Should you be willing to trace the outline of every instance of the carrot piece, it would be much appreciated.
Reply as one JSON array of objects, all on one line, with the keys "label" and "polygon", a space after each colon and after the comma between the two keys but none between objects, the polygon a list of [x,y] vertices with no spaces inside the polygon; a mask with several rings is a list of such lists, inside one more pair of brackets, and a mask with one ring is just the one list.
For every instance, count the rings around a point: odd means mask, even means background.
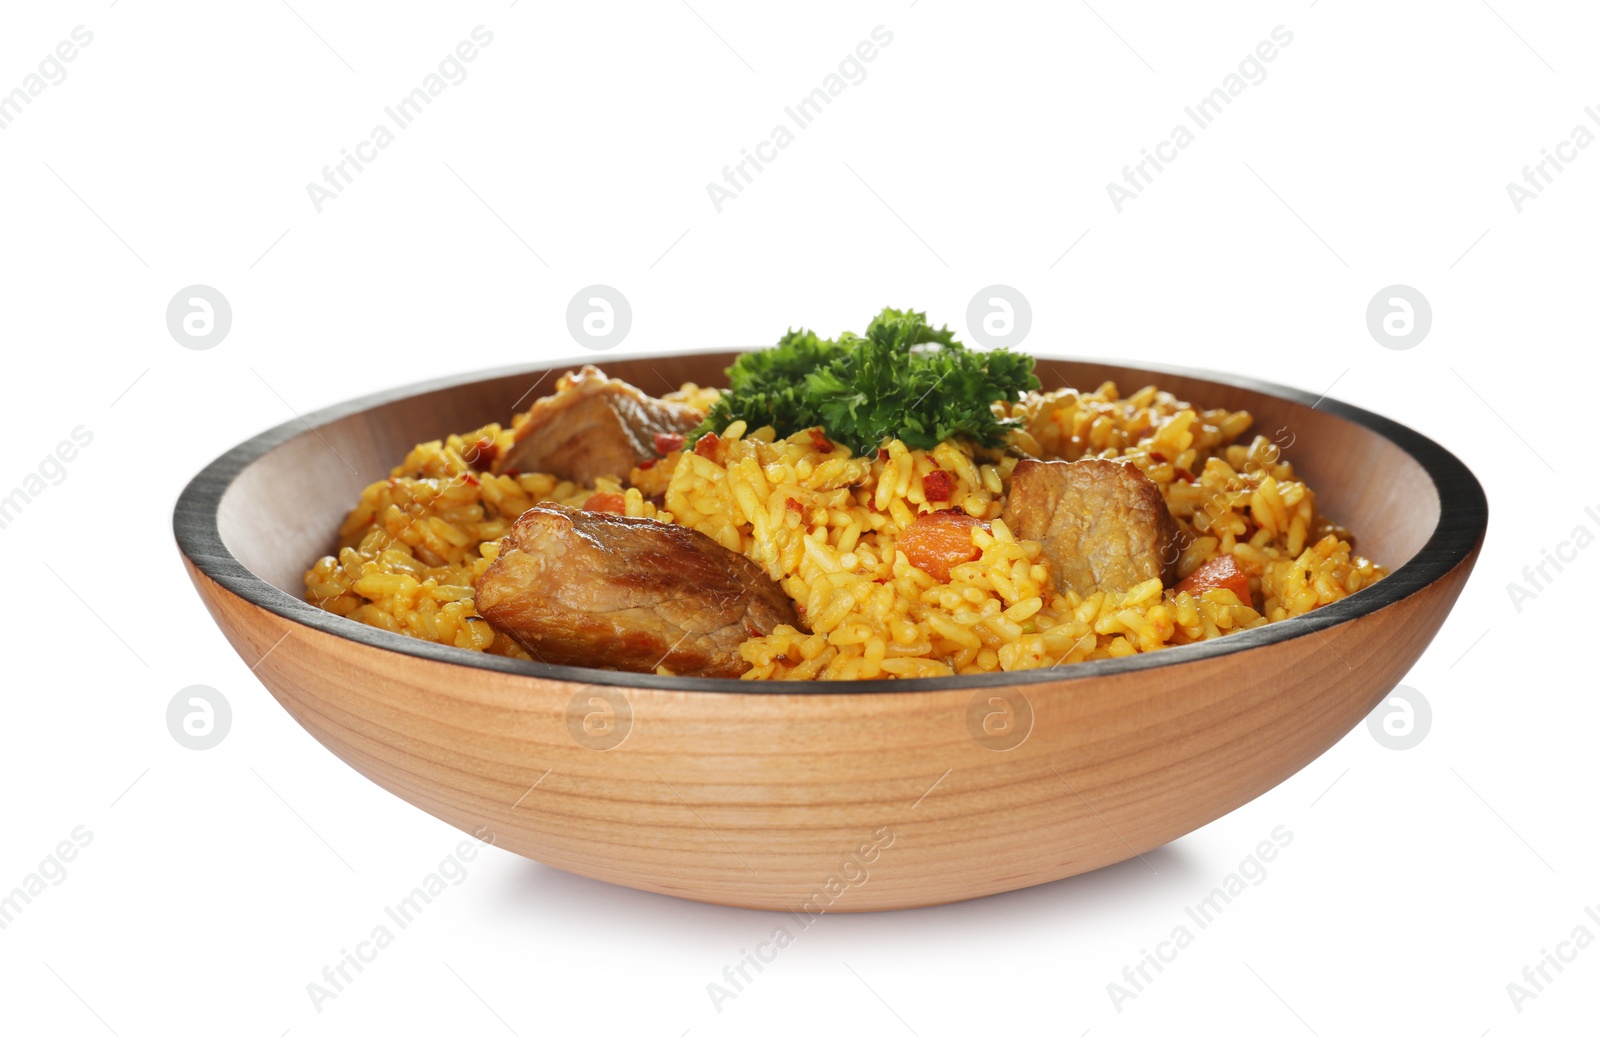
[{"label": "carrot piece", "polygon": [[591,495],[583,506],[583,510],[619,514],[626,514],[625,498],[623,494],[612,492],[598,492]]},{"label": "carrot piece", "polygon": [[654,444],[656,452],[664,456],[683,447],[686,438],[682,435],[675,433],[657,433],[654,437]]},{"label": "carrot piece", "polygon": [[1252,599],[1248,575],[1240,567],[1232,555],[1220,555],[1204,563],[1178,584],[1176,589],[1197,597],[1207,590],[1221,588],[1231,590],[1242,604],[1250,604]]},{"label": "carrot piece", "polygon": [[897,545],[911,564],[941,582],[948,582],[951,569],[956,565],[979,558],[982,551],[973,543],[972,530],[977,526],[989,530],[989,524],[957,510],[945,510],[920,514],[900,536]]}]

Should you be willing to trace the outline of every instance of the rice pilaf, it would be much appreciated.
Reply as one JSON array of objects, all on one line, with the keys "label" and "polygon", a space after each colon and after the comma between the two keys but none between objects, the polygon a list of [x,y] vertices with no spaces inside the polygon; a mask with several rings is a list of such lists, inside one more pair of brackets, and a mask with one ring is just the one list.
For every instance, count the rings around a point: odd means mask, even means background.
[{"label": "rice pilaf", "polygon": [[[580,508],[603,500],[609,510],[689,527],[756,562],[794,600],[810,633],[785,625],[741,644],[747,680],[875,679],[1007,671],[1115,657],[1203,640],[1299,615],[1352,594],[1388,573],[1353,551],[1351,533],[1319,514],[1314,494],[1264,435],[1242,442],[1253,421],[1248,413],[1198,409],[1151,385],[1124,399],[1110,382],[1093,391],[1029,392],[1020,403],[994,405],[997,416],[1018,419],[1005,451],[950,438],[925,451],[891,438],[873,457],[856,456],[818,428],[783,437],[740,421],[632,472],[624,483],[600,478],[592,488],[539,473],[490,474],[488,461],[510,449],[516,429],[494,425],[416,446],[388,479],[368,485],[340,529],[338,555],[320,558],[306,574],[307,600],[327,610],[383,629],[456,647],[532,659],[520,644],[492,628],[474,609],[474,590],[515,519],[540,501]],[[1057,591],[1040,542],[1017,539],[1001,518],[1018,454],[1048,460],[1113,459],[1135,466],[1158,488],[1179,529],[1177,572],[1183,578],[1213,559],[1230,555],[1250,577],[1253,601],[1220,586],[1192,594],[1152,579],[1122,593]],[[919,515],[950,508],[984,522],[972,529],[974,559],[951,566],[947,583],[912,565],[899,541]],[[688,385],[668,397],[708,411],[717,391]]]}]

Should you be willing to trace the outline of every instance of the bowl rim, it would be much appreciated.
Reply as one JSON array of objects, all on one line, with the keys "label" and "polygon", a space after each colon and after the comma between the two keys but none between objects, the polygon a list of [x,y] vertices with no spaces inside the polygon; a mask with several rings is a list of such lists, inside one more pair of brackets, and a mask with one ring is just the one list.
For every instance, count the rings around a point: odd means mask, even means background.
[{"label": "bowl rim", "polygon": [[[596,362],[594,355],[533,365],[509,365],[427,380],[368,394],[299,416],[249,438],[216,458],[190,480],[178,497],[173,514],[174,535],[181,553],[205,576],[251,604],[287,620],[358,644],[441,663],[518,677],[578,684],[672,691],[775,695],[914,693],[1035,685],[1140,672],[1224,656],[1311,635],[1385,609],[1434,583],[1474,554],[1487,529],[1488,503],[1480,482],[1460,459],[1433,440],[1388,418],[1329,397],[1249,377],[1178,366],[1132,363],[1123,359],[1030,354],[1039,360],[1103,365],[1204,381],[1268,395],[1336,415],[1385,437],[1420,464],[1433,482],[1440,504],[1440,518],[1429,538],[1412,559],[1377,583],[1311,612],[1213,639],[1115,659],[1102,659],[1037,669],[942,677],[837,681],[745,681],[735,678],[676,677],[526,661],[439,644],[369,626],[319,608],[271,584],[245,567],[224,544],[217,519],[223,497],[245,468],[289,440],[364,411],[401,400],[478,382]],[[670,356],[734,355],[746,350],[711,347],[658,353],[640,352],[605,356],[608,361],[658,360]]]}]

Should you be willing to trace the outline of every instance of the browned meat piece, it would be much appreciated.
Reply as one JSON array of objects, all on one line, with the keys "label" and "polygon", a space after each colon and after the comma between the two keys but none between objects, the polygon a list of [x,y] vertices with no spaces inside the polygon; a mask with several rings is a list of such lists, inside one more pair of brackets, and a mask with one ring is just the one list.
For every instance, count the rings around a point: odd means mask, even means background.
[{"label": "browned meat piece", "polygon": [[661,665],[680,676],[736,677],[749,668],[738,652],[739,643],[785,624],[801,627],[792,602],[758,565],[695,530],[652,520],[541,503],[523,514],[500,544],[500,553],[476,585],[476,609],[493,627],[521,643],[535,658],[552,663],[651,673]]},{"label": "browned meat piece", "polygon": [[1157,487],[1133,465],[1093,457],[1070,462],[1023,460],[1014,469],[1009,497],[1002,519],[1018,538],[1041,541],[1053,569],[1057,587],[1086,597],[1098,590],[1122,593],[1151,578],[1160,578],[1164,587],[1174,580],[1179,552],[1176,525]]},{"label": "browned meat piece", "polygon": [[628,383],[608,377],[594,365],[585,365],[580,372],[567,374],[557,381],[555,394],[536,401],[523,424],[515,430],[515,442],[495,466],[494,471],[542,472],[590,486],[601,476],[624,481],[636,464],[664,456],[657,448],[658,435],[668,442],[700,425],[705,415],[684,404],[652,398]]}]

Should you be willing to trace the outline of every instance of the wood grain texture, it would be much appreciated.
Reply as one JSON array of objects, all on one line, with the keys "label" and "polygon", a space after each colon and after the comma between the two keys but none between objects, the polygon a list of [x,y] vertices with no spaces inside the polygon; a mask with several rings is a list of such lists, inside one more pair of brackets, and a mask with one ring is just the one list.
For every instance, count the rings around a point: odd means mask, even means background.
[{"label": "wood grain texture", "polygon": [[[407,654],[339,619],[301,616],[267,585],[298,595],[302,570],[331,546],[338,522],[366,482],[383,476],[414,442],[505,418],[539,371],[422,393],[316,424],[320,435],[292,435],[180,503],[177,524],[191,578],[220,628],[285,709],[322,744],[379,785],[460,829],[552,866],[632,887],[730,905],[818,912],[877,910],[947,902],[1043,883],[1124,860],[1181,836],[1264,793],[1327,750],[1383,699],[1435,635],[1465,583],[1482,538],[1482,515],[1445,535],[1441,499],[1482,509],[1481,491],[1423,448],[1404,449],[1383,429],[1254,389],[1174,373],[1151,374],[1095,363],[1040,361],[1045,386],[1115,379],[1126,392],[1153,380],[1200,405],[1249,408],[1266,434],[1283,427],[1295,440],[1286,453],[1317,491],[1322,508],[1357,531],[1363,551],[1394,567],[1413,562],[1381,607],[1346,609],[1342,621],[1221,653],[1169,648],[1135,670],[1084,664],[975,688],[957,678],[910,684],[919,690],[755,692],[714,682],[567,672],[561,677],[486,668],[464,653]],[[656,393],[687,379],[715,385],[729,355],[704,355],[606,363],[607,369]],[[632,712],[626,740],[603,751],[570,726],[609,695]],[[1032,719],[1026,739],[1006,752],[980,744],[968,716],[1005,706]]]}]

